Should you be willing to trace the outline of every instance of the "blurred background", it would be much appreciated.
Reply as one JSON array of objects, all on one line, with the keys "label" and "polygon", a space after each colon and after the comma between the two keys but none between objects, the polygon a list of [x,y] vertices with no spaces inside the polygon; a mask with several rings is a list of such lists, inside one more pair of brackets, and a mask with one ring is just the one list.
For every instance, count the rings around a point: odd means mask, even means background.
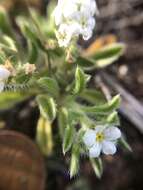
[{"label": "blurred background", "polygon": [[[89,44],[96,40],[95,44],[95,48],[99,48],[111,42],[119,41],[126,44],[126,51],[123,57],[113,65],[101,71],[97,71],[92,75],[95,75],[95,83],[100,81],[101,87],[106,89],[108,91],[112,90],[115,93],[121,93],[123,100],[120,111],[119,109],[122,129],[126,135],[128,141],[133,149],[133,153],[119,150],[119,152],[113,157],[108,156],[104,157],[104,172],[101,180],[97,179],[88,161],[84,160],[81,164],[81,169],[78,176],[74,179],[70,181],[65,163],[64,165],[63,159],[60,152],[58,161],[54,158],[49,158],[46,160],[48,173],[46,183],[46,189],[49,190],[53,189],[62,190],[117,190],[143,190],[143,131],[143,108],[142,104],[143,100],[143,23],[143,0],[97,0],[98,8],[100,13],[97,17],[97,24],[94,37],[88,42],[83,44],[83,47],[87,48]],[[0,112],[0,126],[5,126],[5,128],[15,130],[23,133],[32,138],[35,136],[35,128],[38,116],[38,110],[33,107],[32,100],[19,105],[14,109]],[[15,14],[24,13],[27,11],[27,5],[33,6],[44,15],[46,11],[46,7],[48,4],[48,0],[0,0],[0,6],[4,6],[9,14],[10,14],[12,23],[15,27],[14,16]]]}]

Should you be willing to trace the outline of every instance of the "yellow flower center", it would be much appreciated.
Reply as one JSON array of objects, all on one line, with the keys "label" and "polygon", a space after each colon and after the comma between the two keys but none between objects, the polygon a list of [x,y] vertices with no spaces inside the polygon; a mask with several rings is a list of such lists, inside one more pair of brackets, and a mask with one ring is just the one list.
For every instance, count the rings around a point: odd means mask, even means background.
[{"label": "yellow flower center", "polygon": [[96,136],[96,141],[101,142],[104,140],[104,134],[102,133],[97,133]]}]

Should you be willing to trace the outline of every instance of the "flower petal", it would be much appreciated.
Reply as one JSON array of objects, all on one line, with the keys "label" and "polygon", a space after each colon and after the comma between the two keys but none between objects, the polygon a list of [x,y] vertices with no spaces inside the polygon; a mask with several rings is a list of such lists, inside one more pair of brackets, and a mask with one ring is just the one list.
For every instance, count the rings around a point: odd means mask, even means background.
[{"label": "flower petal", "polygon": [[5,68],[1,66],[0,67],[0,80],[6,80],[10,75],[9,69],[8,71],[6,68]]},{"label": "flower petal", "polygon": [[107,127],[109,128],[105,129],[104,133],[105,137],[105,139],[110,140],[108,141],[116,140],[121,137],[121,131],[116,127]]},{"label": "flower petal", "polygon": [[101,133],[105,130],[106,126],[104,125],[97,125],[95,128],[95,132],[97,133]]},{"label": "flower petal", "polygon": [[99,157],[99,156],[101,152],[102,145],[100,143],[96,143],[95,145],[94,143],[94,146],[90,148],[89,152],[89,156],[92,158],[94,158]]},{"label": "flower petal", "polygon": [[86,131],[83,137],[83,140],[86,145],[86,146],[90,147],[94,145],[96,138],[96,134],[94,130],[89,129],[89,130]]},{"label": "flower petal", "polygon": [[111,154],[112,155],[116,153],[116,147],[114,143],[109,141],[103,141],[102,146],[102,150],[104,154],[109,155]]},{"label": "flower petal", "polygon": [[0,91],[1,93],[4,89],[4,84],[5,86],[4,82],[0,82]]}]

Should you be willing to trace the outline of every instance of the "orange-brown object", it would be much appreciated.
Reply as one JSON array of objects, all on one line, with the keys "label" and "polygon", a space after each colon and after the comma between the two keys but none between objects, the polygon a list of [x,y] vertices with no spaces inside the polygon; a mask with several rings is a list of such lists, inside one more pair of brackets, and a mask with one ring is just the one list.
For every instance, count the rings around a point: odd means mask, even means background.
[{"label": "orange-brown object", "polygon": [[105,46],[113,43],[117,42],[117,39],[115,35],[108,35],[104,36],[100,38],[99,38],[92,43],[85,51],[84,49],[83,56],[90,56],[92,55]]},{"label": "orange-brown object", "polygon": [[27,137],[23,135],[16,132],[2,130],[1,132],[0,130],[0,190],[44,190],[45,180],[45,169],[43,160],[41,155],[35,144]]}]

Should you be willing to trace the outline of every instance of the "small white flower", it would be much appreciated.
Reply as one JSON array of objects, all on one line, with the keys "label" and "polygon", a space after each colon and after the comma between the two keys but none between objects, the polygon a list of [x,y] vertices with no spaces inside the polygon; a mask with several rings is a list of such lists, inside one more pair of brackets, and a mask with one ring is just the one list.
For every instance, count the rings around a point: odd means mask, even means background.
[{"label": "small white flower", "polygon": [[116,153],[116,142],[121,136],[121,131],[116,127],[111,127],[99,126],[94,129],[96,130],[89,129],[86,131],[83,137],[83,140],[86,146],[88,147],[89,151],[89,155],[91,158],[98,157],[100,156],[101,152],[102,152],[107,155],[112,155]]},{"label": "small white flower", "polygon": [[79,37],[79,35],[83,36],[84,41],[85,40],[87,40],[92,37],[94,26],[95,28],[95,21],[94,16],[97,11],[97,8],[95,0],[59,0],[57,5],[53,13],[55,20],[55,24],[57,25],[58,29],[56,33],[56,36],[61,47],[68,47],[75,37]]},{"label": "small white flower", "polygon": [[81,30],[81,26],[77,23],[76,22],[69,25],[67,24],[61,24],[58,31],[56,32],[56,36],[58,40],[59,46],[62,47],[67,47],[70,43],[73,38],[73,36],[76,37],[80,34]]},{"label": "small white flower", "polygon": [[72,36],[71,31],[69,33],[68,30],[69,28],[67,24],[64,24],[60,25],[59,29],[56,33],[56,38],[57,36],[58,42],[60,47],[67,47],[71,40]]},{"label": "small white flower", "polygon": [[0,92],[2,92],[4,88],[5,84],[6,79],[7,80],[10,75],[9,69],[8,71],[5,67],[1,66],[0,67]]}]

